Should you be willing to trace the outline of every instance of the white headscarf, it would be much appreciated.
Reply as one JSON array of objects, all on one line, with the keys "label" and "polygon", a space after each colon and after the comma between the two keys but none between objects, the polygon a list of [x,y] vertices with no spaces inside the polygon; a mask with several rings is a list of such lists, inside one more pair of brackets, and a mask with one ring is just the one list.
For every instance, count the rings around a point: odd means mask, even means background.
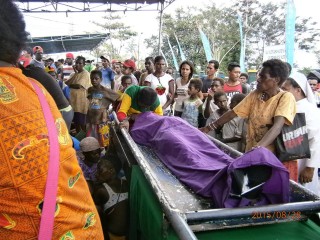
[{"label": "white headscarf", "polygon": [[314,94],[309,84],[305,75],[301,73],[297,72],[292,72],[290,76],[290,78],[293,78],[298,84],[303,91],[307,99],[311,104],[316,105],[316,101],[314,95]]}]

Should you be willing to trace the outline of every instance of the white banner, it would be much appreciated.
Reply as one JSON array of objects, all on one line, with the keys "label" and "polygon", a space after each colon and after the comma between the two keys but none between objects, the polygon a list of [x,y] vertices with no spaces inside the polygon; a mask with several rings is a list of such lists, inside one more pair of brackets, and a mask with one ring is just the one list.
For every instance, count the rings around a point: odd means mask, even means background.
[{"label": "white banner", "polygon": [[271,59],[279,59],[283,61],[286,61],[286,53],[285,46],[283,43],[283,45],[265,46],[264,48],[263,61],[265,61]]}]

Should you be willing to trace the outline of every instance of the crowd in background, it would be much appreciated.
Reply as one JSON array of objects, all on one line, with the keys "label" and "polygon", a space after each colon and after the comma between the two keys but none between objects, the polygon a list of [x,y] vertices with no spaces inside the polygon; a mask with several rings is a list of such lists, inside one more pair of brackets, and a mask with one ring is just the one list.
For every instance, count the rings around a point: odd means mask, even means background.
[{"label": "crowd in background", "polygon": [[[289,171],[291,178],[318,194],[319,192],[318,175],[320,144],[315,135],[319,129],[317,121],[320,120],[318,87],[320,80],[320,73],[314,70],[306,77],[301,74],[290,78],[291,66],[277,59],[265,61],[257,73],[256,81],[248,83],[248,74],[240,71],[240,65],[234,61],[228,64],[228,76],[224,79],[216,77],[220,62],[213,60],[209,61],[206,67],[206,75],[200,78],[194,77],[195,71],[192,61],[182,61],[176,75],[173,69],[167,66],[163,56],[146,57],[144,70],[139,71],[134,60],[128,59],[124,61],[110,60],[106,55],[100,56],[101,64],[93,65],[91,60],[87,60],[81,56],[74,57],[73,53],[67,53],[66,58],[55,61],[51,58],[43,59],[44,48],[36,46],[32,49],[24,49],[18,62],[24,74],[39,81],[53,97],[67,125],[70,134],[80,141],[78,152],[78,160],[98,209],[105,231],[111,240],[116,236],[125,236],[127,228],[126,215],[128,204],[128,187],[119,168],[115,167],[110,161],[100,161],[102,152],[108,152],[109,140],[109,123],[111,110],[116,111],[120,122],[128,122],[128,129],[134,121],[136,114],[150,110],[160,115],[179,117],[189,123],[191,127],[195,127],[226,144],[235,150],[245,152],[262,145],[275,153],[273,142],[284,124],[292,124],[296,112],[306,112],[312,157],[308,160],[291,161],[285,164]],[[156,93],[157,99],[152,98],[152,93],[148,89]],[[314,117],[310,117],[313,110]]]}]

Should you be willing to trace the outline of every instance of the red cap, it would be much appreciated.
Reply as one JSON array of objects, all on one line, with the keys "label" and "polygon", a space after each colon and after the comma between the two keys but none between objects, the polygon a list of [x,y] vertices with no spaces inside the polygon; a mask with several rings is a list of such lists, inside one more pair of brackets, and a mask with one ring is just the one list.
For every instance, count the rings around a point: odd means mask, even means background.
[{"label": "red cap", "polygon": [[22,54],[18,60],[19,63],[25,67],[26,67],[30,64],[31,60],[31,59],[23,55]]},{"label": "red cap", "polygon": [[130,59],[125,60],[122,64],[122,65],[126,67],[131,68],[134,70],[136,69],[136,65],[134,61]]},{"label": "red cap", "polygon": [[69,58],[74,59],[74,55],[71,53],[67,53],[66,56],[66,58]]},{"label": "red cap", "polygon": [[114,58],[111,62],[112,64],[117,63],[121,63],[119,60],[115,59]]},{"label": "red cap", "polygon": [[34,54],[38,52],[43,53],[43,50],[41,46],[36,46],[33,48],[33,52]]}]

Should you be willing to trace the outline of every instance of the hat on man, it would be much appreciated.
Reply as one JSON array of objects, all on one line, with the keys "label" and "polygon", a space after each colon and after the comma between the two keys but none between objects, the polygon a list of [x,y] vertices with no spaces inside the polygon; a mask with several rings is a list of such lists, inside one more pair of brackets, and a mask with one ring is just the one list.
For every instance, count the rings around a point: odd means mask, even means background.
[{"label": "hat on man", "polygon": [[130,59],[125,60],[122,64],[122,65],[126,67],[131,68],[134,70],[136,69],[136,65],[134,61]]},{"label": "hat on man", "polygon": [[34,54],[40,52],[38,53],[43,53],[43,48],[40,46],[36,46],[33,48],[33,52]]},{"label": "hat on man", "polygon": [[110,62],[107,56],[103,55],[99,57],[101,58],[100,59],[106,60],[109,64]]},{"label": "hat on man", "polygon": [[317,70],[312,70],[307,76],[308,81],[310,79],[317,80],[319,84],[320,80],[320,72],[316,71]]},{"label": "hat on man", "polygon": [[66,58],[74,59],[74,55],[71,53],[67,53],[66,56]]},{"label": "hat on man", "polygon": [[88,152],[93,151],[99,149],[100,149],[100,145],[97,139],[93,137],[87,137],[82,140],[81,140],[80,144],[80,148],[82,152]]},{"label": "hat on man", "polygon": [[121,63],[119,60],[115,59],[114,58],[111,62],[112,64],[117,63]]}]

